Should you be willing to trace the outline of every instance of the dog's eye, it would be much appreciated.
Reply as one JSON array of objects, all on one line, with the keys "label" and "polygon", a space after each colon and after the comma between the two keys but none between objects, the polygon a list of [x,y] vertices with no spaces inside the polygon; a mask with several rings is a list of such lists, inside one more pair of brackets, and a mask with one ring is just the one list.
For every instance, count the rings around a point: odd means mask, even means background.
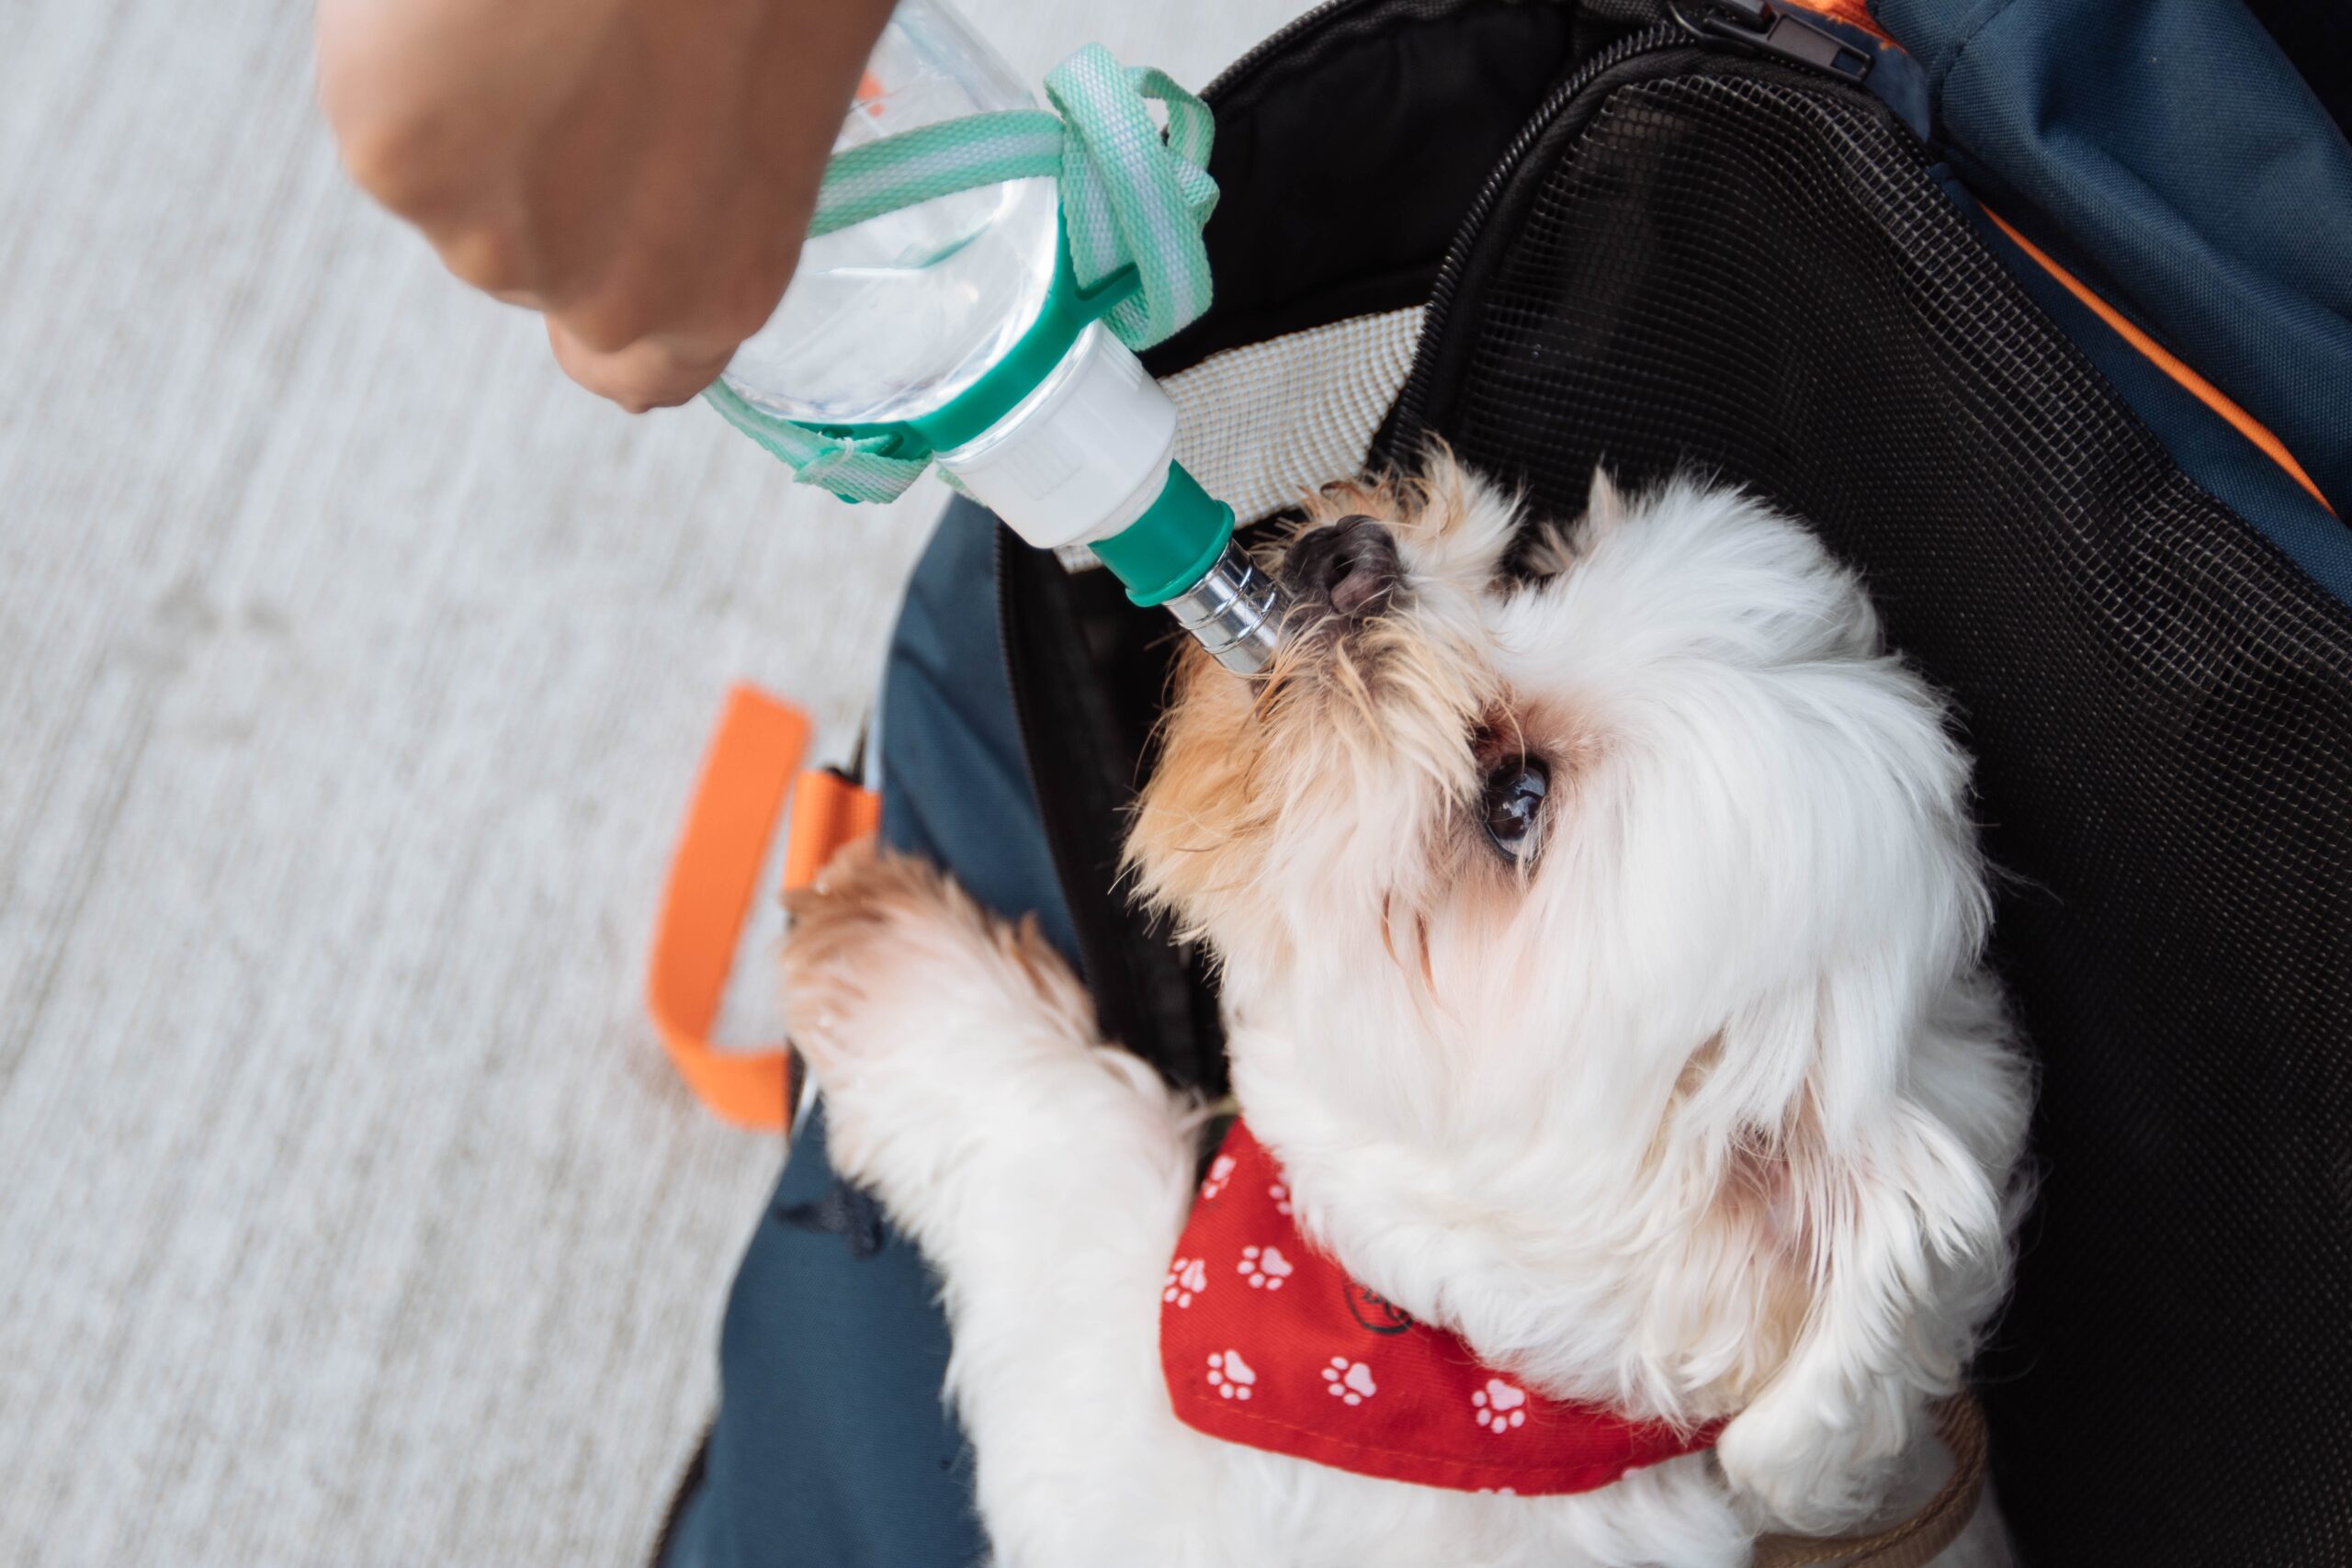
[{"label": "dog's eye", "polygon": [[1532,860],[1537,842],[1543,809],[1548,791],[1548,768],[1539,760],[1519,756],[1488,772],[1484,793],[1484,828],[1491,842],[1509,859],[1516,863]]}]

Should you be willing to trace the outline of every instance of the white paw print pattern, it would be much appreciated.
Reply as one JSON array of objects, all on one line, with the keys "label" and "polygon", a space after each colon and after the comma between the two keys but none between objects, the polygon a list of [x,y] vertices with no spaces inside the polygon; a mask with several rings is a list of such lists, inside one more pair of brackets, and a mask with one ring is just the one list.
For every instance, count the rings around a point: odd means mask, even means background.
[{"label": "white paw print pattern", "polygon": [[1179,1257],[1172,1259],[1163,1293],[1163,1301],[1182,1308],[1190,1307],[1194,1295],[1205,1290],[1207,1275],[1204,1259]]},{"label": "white paw print pattern", "polygon": [[1349,1406],[1358,1406],[1376,1393],[1377,1388],[1369,1366],[1342,1356],[1332,1358],[1321,1375],[1326,1382],[1327,1393],[1340,1399]]},{"label": "white paw print pattern", "polygon": [[1279,1181],[1269,1186],[1268,1194],[1278,1214],[1286,1216],[1292,1214],[1293,1209],[1286,1186]]},{"label": "white paw print pattern", "polygon": [[1211,1353],[1207,1359],[1207,1382],[1216,1388],[1221,1397],[1246,1401],[1250,1398],[1257,1373],[1236,1349]]},{"label": "white paw print pattern", "polygon": [[1214,1199],[1223,1190],[1236,1166],[1234,1156],[1219,1154],[1213,1161],[1200,1190],[1200,1197],[1204,1200]]},{"label": "white paw print pattern", "polygon": [[1528,1396],[1523,1390],[1498,1379],[1489,1379],[1482,1389],[1474,1393],[1472,1398],[1477,1425],[1498,1435],[1523,1425],[1526,1416],[1524,1406]]},{"label": "white paw print pattern", "polygon": [[1272,1291],[1281,1289],[1285,1280],[1294,1270],[1294,1266],[1275,1246],[1250,1246],[1243,1248],[1237,1271],[1247,1278],[1251,1287]]}]

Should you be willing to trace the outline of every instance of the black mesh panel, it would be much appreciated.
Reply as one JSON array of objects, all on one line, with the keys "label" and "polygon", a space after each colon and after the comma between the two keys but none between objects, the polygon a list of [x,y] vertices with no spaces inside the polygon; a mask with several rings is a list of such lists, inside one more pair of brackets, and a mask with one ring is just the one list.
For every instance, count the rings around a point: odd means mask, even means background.
[{"label": "black mesh panel", "polygon": [[2352,1563],[2352,617],[2186,477],[1981,245],[1909,140],[1865,98],[1783,73],[1724,67],[1622,89],[1526,161],[1462,273],[1419,409],[1473,465],[1521,477],[1545,507],[1577,511],[1597,458],[1638,481],[1685,463],[1748,483],[1816,525],[1867,577],[1896,643],[1961,704],[1990,850],[2007,873],[1996,947],[2044,1072],[2035,1140],[2043,1184],[2013,1305],[1984,1362],[2002,1499],[2031,1564],[2329,1564]]}]

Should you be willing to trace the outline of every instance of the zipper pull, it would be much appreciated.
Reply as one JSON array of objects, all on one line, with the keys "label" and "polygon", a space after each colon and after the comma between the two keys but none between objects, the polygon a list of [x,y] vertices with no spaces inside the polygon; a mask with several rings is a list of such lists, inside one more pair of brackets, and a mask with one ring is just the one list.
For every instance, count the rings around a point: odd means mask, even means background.
[{"label": "zipper pull", "polygon": [[1867,75],[1874,62],[1871,56],[1791,9],[1777,7],[1768,0],[1697,0],[1698,17],[1695,21],[1686,9],[1685,0],[1668,0],[1668,9],[1676,23],[1695,38],[1725,39],[1770,55],[1820,70],[1858,84]]}]

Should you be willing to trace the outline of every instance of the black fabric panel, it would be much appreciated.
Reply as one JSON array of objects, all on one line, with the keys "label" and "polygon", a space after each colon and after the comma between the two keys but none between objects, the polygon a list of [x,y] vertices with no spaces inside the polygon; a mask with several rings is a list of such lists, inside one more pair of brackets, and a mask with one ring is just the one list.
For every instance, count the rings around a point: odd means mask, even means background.
[{"label": "black fabric panel", "polygon": [[1567,6],[1527,1],[1388,0],[1339,10],[1293,44],[1235,69],[1210,92],[1218,130],[1209,167],[1225,193],[1204,232],[1217,292],[1214,310],[1144,358],[1154,375],[1170,375],[1223,349],[1361,314],[1419,305],[1471,199],[1508,142],[1569,62],[1578,29]]},{"label": "black fabric panel", "polygon": [[2352,137],[2352,0],[2245,0],[2246,6],[2291,61],[2347,139]]},{"label": "black fabric panel", "polygon": [[1177,950],[1126,901],[1119,868],[1127,811],[1146,770],[1181,631],[1163,610],[1136,608],[1109,571],[1067,574],[1051,553],[1030,548],[1000,525],[997,567],[1001,632],[1041,818],[1046,826],[1086,979],[1103,1033],[1150,1061],[1173,1082],[1220,1096],[1227,1086],[1222,1032],[1203,955]]},{"label": "black fabric panel", "polygon": [[1637,481],[1688,465],[1744,481],[1810,521],[1866,575],[1896,643],[1961,704],[1991,853],[2008,873],[1995,940],[2043,1076],[2035,1133],[2043,1181],[2013,1305],[1983,1361],[2001,1498],[2030,1564],[2326,1565],[2352,1562],[2352,618],[2241,520],[2193,485],[1973,236],[1907,136],[1865,96],[1780,72],[1717,65],[1709,73],[1622,88],[1587,126],[1532,156],[1464,270],[1421,391],[1430,423],[1474,464],[1524,479],[1539,505],[1573,513],[1599,459]]}]

